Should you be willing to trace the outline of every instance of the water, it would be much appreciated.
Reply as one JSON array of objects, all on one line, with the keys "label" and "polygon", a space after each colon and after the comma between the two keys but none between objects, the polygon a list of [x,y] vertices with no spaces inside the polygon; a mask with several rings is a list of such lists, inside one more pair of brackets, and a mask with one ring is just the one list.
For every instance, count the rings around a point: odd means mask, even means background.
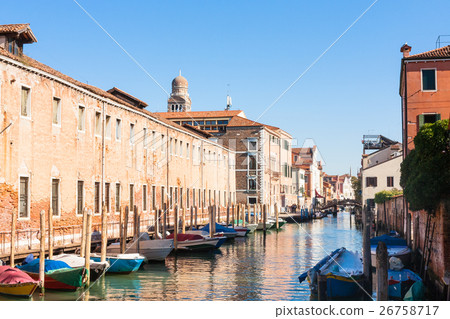
[{"label": "water", "polygon": [[[310,300],[310,292],[307,281],[299,285],[298,276],[319,261],[328,253],[340,247],[361,251],[362,245],[362,237],[360,231],[356,229],[353,219],[351,229],[348,212],[338,213],[338,218],[330,216],[302,224],[286,224],[280,232],[268,231],[265,240],[262,231],[251,234],[246,238],[237,238],[233,242],[225,243],[217,252],[186,254],[169,256],[164,263],[146,265],[138,272],[128,275],[108,275],[91,286],[86,295],[81,295],[84,291],[66,292],[46,291],[45,300],[126,300]],[[39,296],[35,293],[34,300],[40,300]]]}]

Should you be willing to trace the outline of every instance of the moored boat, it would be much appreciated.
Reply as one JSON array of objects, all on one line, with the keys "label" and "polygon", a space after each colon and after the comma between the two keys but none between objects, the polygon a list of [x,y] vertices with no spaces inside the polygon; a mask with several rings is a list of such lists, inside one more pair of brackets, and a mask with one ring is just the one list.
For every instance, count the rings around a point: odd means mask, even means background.
[{"label": "moored boat", "polygon": [[[286,223],[285,219],[279,218],[278,219],[279,228],[283,227]],[[270,222],[273,222],[273,224],[271,228],[275,228],[276,226],[276,218],[268,218],[269,223]]]},{"label": "moored boat", "polygon": [[[264,228],[264,224],[261,220],[261,222],[259,222],[256,228],[256,230],[263,230]],[[268,220],[266,222],[266,230],[270,229],[272,227],[274,223]]]},{"label": "moored boat", "polygon": [[[237,232],[235,229],[224,226],[217,223],[215,223],[215,232],[218,232],[223,233],[223,237],[224,235],[227,239],[231,239],[236,237],[237,236]],[[199,229],[201,230],[209,233],[210,229],[210,225],[209,223],[203,227]]]},{"label": "moored boat", "polygon": [[[72,268],[66,262],[61,261],[45,259],[45,265],[44,270],[45,274],[44,279],[44,285],[45,289],[64,290],[72,291],[84,286],[87,279],[87,271],[85,267]],[[39,257],[26,264],[21,266],[16,266],[18,268],[26,273],[35,280],[39,280]]]},{"label": "moored boat", "polygon": [[18,297],[30,298],[31,296],[39,285],[39,281],[37,281],[32,278],[27,274],[19,269],[8,266],[0,266],[0,294]]},{"label": "moored boat", "polygon": [[326,284],[327,298],[334,299],[354,298],[360,295],[363,278],[363,267],[361,259],[358,253],[349,251],[343,247],[334,251],[329,255],[324,258],[312,268],[300,276],[299,279],[300,283],[307,278],[310,283],[310,289],[313,294],[317,294],[319,276],[326,280]]},{"label": "moored boat", "polygon": [[371,251],[371,262],[373,267],[376,267],[376,249],[380,240],[386,244],[388,253],[388,258],[392,257],[396,257],[400,259],[404,265],[409,265],[411,257],[411,249],[407,245],[406,240],[400,238],[394,237],[387,235],[383,235],[370,239]]},{"label": "moored boat", "polygon": [[[218,244],[220,240],[223,240],[223,238],[219,238],[213,237],[214,238],[206,237],[201,236],[203,235],[191,234],[177,234],[177,250],[208,250],[215,249]],[[173,233],[168,236],[168,238],[175,238]]]},{"label": "moored boat", "polygon": [[[85,263],[85,258],[74,254],[61,254],[59,255],[53,256],[52,260],[56,260],[64,262],[71,267],[74,268],[84,267]],[[106,271],[107,267],[109,267],[109,262],[97,262],[90,260],[89,272],[90,282],[93,282],[103,275]]]},{"label": "moored boat", "polygon": [[[108,261],[110,265],[107,269],[107,273],[116,274],[128,274],[137,271],[146,258],[138,254],[108,254],[106,257],[106,261]],[[91,254],[91,260],[98,262],[101,260],[101,256],[97,254]]]},{"label": "moored boat", "polygon": [[408,269],[394,270],[388,269],[388,295],[390,299],[399,300],[403,300],[406,294],[413,284],[422,280],[419,275]]},{"label": "moored boat", "polygon": [[[150,239],[147,233],[144,234],[139,237],[139,244],[136,239],[130,243],[126,244],[126,253],[138,253],[145,257],[149,261],[164,261],[173,249],[173,239],[156,239],[154,240]],[[107,254],[120,254],[120,243],[113,243],[107,247]]]}]

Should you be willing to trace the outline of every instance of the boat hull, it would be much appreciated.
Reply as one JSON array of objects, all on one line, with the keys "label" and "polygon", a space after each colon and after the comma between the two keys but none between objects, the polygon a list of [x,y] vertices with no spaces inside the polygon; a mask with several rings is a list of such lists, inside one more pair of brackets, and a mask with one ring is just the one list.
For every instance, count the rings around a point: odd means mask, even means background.
[{"label": "boat hull", "polygon": [[13,296],[17,297],[30,298],[36,289],[39,285],[38,283],[20,283],[16,284],[0,284],[0,294],[5,295]]},{"label": "boat hull", "polygon": [[[400,259],[405,266],[409,265],[411,261],[411,256],[412,250],[408,247],[392,247],[388,246],[388,259],[391,257],[396,257]],[[372,246],[371,249],[371,261],[372,267],[376,268],[376,246]]]},{"label": "boat hull", "polygon": [[[264,228],[264,224],[265,223],[261,222],[259,223],[258,224],[256,230],[263,230]],[[273,223],[268,221],[266,223],[266,230],[270,229],[273,225]]]},{"label": "boat hull", "polygon": [[[149,261],[164,261],[173,249],[173,239],[162,239],[160,240],[145,240],[139,242],[139,249],[137,249],[137,245],[135,243],[127,244],[127,253],[138,253],[144,256]],[[107,252],[113,254],[120,254],[120,243],[114,243],[107,247]]]},{"label": "boat hull", "polygon": [[[87,279],[87,273],[86,268],[82,267],[77,268],[65,268],[52,271],[45,273],[44,282],[44,289],[61,290],[72,291],[76,290],[81,287],[83,287]],[[39,273],[33,273],[24,271],[35,280],[39,280]]]},{"label": "boat hull", "polygon": [[208,238],[210,239],[204,238],[206,239],[193,240],[179,241],[177,244],[177,249],[180,250],[193,250],[197,251],[202,250],[206,250],[215,249],[219,242],[219,240],[223,240],[223,238]]},{"label": "boat hull", "polygon": [[[110,266],[107,270],[107,273],[114,274],[128,274],[137,271],[143,262],[145,257],[139,258],[124,258],[107,256],[106,259],[109,262]],[[90,258],[98,263],[101,258],[96,256]]]},{"label": "boat hull", "polygon": [[336,299],[345,298],[350,298],[358,296],[360,294],[361,290],[360,286],[362,285],[362,276],[352,277],[345,277],[331,274],[327,274],[327,297]]}]

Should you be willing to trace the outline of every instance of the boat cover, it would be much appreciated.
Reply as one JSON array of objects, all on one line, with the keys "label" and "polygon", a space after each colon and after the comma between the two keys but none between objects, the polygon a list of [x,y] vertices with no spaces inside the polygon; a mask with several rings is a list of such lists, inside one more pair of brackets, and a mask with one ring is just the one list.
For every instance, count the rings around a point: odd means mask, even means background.
[{"label": "boat cover", "polygon": [[[236,232],[233,228],[229,228],[225,226],[221,225],[217,223],[215,223],[215,228],[216,232],[231,233],[236,233]],[[208,224],[201,228],[201,230],[208,232],[209,232],[209,230],[210,224]]]},{"label": "boat cover", "polygon": [[[45,259],[45,267],[44,269],[45,273],[54,270],[66,268],[72,268],[66,263],[62,261]],[[39,273],[39,258],[38,258],[26,264],[21,266],[16,266],[21,270],[26,271],[32,273]]]},{"label": "boat cover", "polygon": [[38,282],[34,280],[29,276],[29,275],[22,271],[18,269],[10,267],[11,266],[0,266],[0,283],[3,284],[16,284],[21,283]]},{"label": "boat cover", "polygon": [[[192,234],[178,234],[177,236],[177,240],[181,242],[181,241],[192,240],[196,240],[203,239],[204,237],[200,235]],[[168,239],[172,239],[174,238],[174,234],[173,233],[166,237]]]},{"label": "boat cover", "polygon": [[425,300],[424,297],[424,293],[425,289],[424,285],[422,281],[417,281],[412,285],[406,294],[403,300],[406,301],[421,301]]},{"label": "boat cover", "polygon": [[383,242],[387,245],[385,246],[407,246],[407,244],[406,240],[399,238],[394,237],[387,235],[383,235],[381,236],[375,237],[371,239],[370,240],[370,244],[371,246],[375,246],[379,244],[377,243],[381,241]]},{"label": "boat cover", "polygon": [[330,255],[328,255],[321,260],[313,267],[299,276],[299,282],[302,283],[307,277],[310,270],[318,271],[331,257],[329,256],[335,255],[341,248],[334,250]]}]

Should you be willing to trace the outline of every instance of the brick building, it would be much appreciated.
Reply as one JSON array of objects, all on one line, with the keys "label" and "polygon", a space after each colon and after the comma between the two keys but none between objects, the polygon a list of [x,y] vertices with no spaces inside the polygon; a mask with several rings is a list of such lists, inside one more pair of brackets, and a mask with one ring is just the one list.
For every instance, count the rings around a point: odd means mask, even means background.
[{"label": "brick building", "polygon": [[86,207],[94,211],[94,222],[99,222],[102,203],[106,205],[110,219],[117,219],[120,206],[137,206],[144,218],[153,216],[154,209],[166,202],[172,207],[176,204],[185,207],[202,203],[214,203],[222,205],[235,200],[235,152],[209,139],[210,135],[191,127],[179,125],[144,109],[146,103],[119,89],[115,88],[108,92],[73,79],[23,54],[23,44],[37,41],[28,25],[9,25],[0,27],[0,200],[0,230],[9,230],[11,210],[17,210],[19,216],[18,229],[36,228],[39,222],[39,213],[41,209],[53,208],[55,226],[81,224],[81,211]]}]

